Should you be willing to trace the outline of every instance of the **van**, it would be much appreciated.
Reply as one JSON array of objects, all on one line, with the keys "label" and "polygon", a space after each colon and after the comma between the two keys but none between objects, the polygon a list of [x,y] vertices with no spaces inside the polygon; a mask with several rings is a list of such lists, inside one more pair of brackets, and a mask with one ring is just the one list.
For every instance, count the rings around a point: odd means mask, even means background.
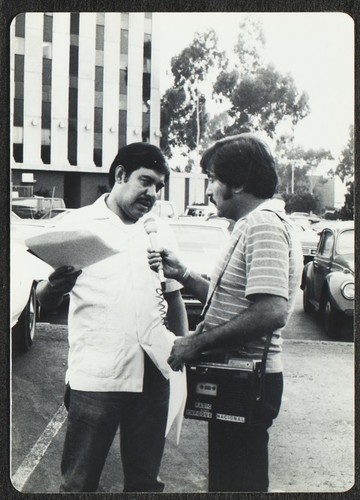
[{"label": "van", "polygon": [[172,202],[165,200],[156,200],[156,201],[151,211],[151,212],[156,214],[158,217],[165,218],[178,218],[178,214],[175,206]]}]

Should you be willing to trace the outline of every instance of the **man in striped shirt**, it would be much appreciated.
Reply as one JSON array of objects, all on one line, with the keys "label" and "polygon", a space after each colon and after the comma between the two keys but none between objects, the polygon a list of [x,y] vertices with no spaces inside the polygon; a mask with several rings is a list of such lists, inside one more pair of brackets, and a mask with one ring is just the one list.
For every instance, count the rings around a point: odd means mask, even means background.
[{"label": "man in striped shirt", "polygon": [[[257,425],[242,424],[219,420],[209,421],[209,492],[268,491],[268,430],[279,412],[283,387],[281,355],[281,329],[285,326],[293,307],[295,295],[299,285],[302,266],[302,254],[300,244],[282,216],[271,210],[277,179],[274,160],[268,146],[253,134],[241,134],[217,141],[202,157],[201,165],[209,180],[207,194],[217,207],[218,215],[232,219],[236,221],[228,247],[219,261],[210,283],[181,263],[174,254],[164,249],[161,256],[165,275],[186,284],[195,296],[204,303],[208,302],[204,321],[200,323],[194,333],[176,340],[168,361],[173,370],[182,369],[184,363],[196,360],[202,352],[220,349],[225,352],[241,350],[242,354],[253,359],[261,359],[268,332],[272,334],[266,365],[265,389],[261,422]],[[150,253],[149,262],[154,270],[159,263],[160,253]]]}]

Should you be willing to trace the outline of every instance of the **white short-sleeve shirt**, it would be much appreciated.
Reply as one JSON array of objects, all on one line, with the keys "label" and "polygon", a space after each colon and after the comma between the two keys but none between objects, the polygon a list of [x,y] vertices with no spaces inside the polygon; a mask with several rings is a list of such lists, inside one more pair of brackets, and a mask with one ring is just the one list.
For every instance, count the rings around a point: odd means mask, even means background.
[{"label": "white short-sleeve shirt", "polygon": [[[83,269],[70,294],[70,301],[68,325],[69,331],[69,355],[66,379],[74,390],[101,391],[119,391],[142,392],[144,365],[144,352],[141,346],[142,338],[152,332],[161,338],[164,329],[162,315],[166,314],[167,305],[160,293],[160,282],[157,274],[150,269],[147,260],[147,250],[150,246],[149,237],[144,228],[145,216],[133,224],[126,225],[107,206],[105,200],[107,195],[103,195],[94,204],[72,212],[62,220],[61,226],[90,230],[105,240],[107,244],[118,250],[116,254]],[[167,223],[157,218],[157,238],[160,245],[169,248],[177,247]],[[182,286],[174,280],[167,280],[166,292],[178,291]],[[166,345],[164,338],[164,350]]]}]

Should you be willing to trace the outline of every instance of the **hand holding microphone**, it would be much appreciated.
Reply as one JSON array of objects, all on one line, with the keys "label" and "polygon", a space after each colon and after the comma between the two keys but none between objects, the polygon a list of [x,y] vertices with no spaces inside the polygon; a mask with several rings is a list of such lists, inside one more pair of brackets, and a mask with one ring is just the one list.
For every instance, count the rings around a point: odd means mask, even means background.
[{"label": "hand holding microphone", "polygon": [[[154,218],[148,218],[144,223],[144,227],[146,232],[149,236],[151,251],[159,253],[160,249],[157,238],[157,227],[156,222]],[[156,259],[157,264],[149,267],[155,269],[159,276],[162,290],[164,292],[166,288],[166,279],[164,273],[161,256]]]}]

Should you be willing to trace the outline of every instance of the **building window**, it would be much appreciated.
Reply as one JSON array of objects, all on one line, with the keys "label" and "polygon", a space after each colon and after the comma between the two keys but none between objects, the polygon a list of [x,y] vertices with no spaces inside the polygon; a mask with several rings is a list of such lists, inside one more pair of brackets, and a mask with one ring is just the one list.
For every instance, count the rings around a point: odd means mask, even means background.
[{"label": "building window", "polygon": [[78,46],[72,45],[70,45],[70,55],[69,68],[69,72],[71,76],[78,76],[78,55],[79,49],[78,51]]},{"label": "building window", "polygon": [[100,92],[104,91],[103,90],[103,76],[104,68],[101,66],[96,66],[95,69],[95,91]]},{"label": "building window", "polygon": [[69,68],[69,100],[68,115],[69,119],[68,134],[68,160],[71,165],[77,165],[77,141],[78,119],[77,117],[78,113],[78,81],[79,59],[78,35],[79,33],[79,13],[71,13],[70,20],[70,31]]},{"label": "building window", "polygon": [[145,142],[149,142],[150,138],[150,113],[143,113],[142,116],[142,141]]},{"label": "building window", "polygon": [[17,15],[15,19],[15,36],[18,37],[24,38],[25,36],[25,13],[21,13]]},{"label": "building window", "polygon": [[14,126],[23,127],[24,113],[24,100],[22,99],[16,99],[15,97],[14,102],[14,119],[13,124]]},{"label": "building window", "polygon": [[[150,110],[151,86],[151,52],[152,48],[151,43],[151,35],[146,33],[145,33],[144,37],[143,54],[143,71],[142,94],[143,103],[142,126],[142,138],[143,142],[150,142]],[[145,18],[149,20],[146,15]]]},{"label": "building window", "polygon": [[77,107],[78,101],[77,97],[78,97],[76,88],[70,88],[69,91],[69,117],[72,118],[77,118]]},{"label": "building window", "polygon": [[24,57],[23,55],[15,54],[15,59],[14,78],[15,82],[24,82]]},{"label": "building window", "polygon": [[42,129],[50,129],[51,127],[51,103],[49,102],[44,102],[43,100],[42,105],[42,119],[41,123]]},{"label": "building window", "polygon": [[94,89],[95,93],[94,122],[94,138],[93,161],[96,166],[101,167],[102,165],[102,146],[103,124],[103,89],[104,85],[103,81],[104,77],[104,28],[105,16],[103,15],[97,14],[96,35],[95,44],[96,42],[96,54],[95,77]]},{"label": "building window", "polygon": [[144,45],[143,54],[143,72],[150,73],[151,71],[151,39],[145,39],[150,36],[149,35],[145,35]]},{"label": "building window", "polygon": [[127,111],[125,110],[119,110],[119,135],[118,139],[119,149],[124,146],[126,145],[126,139],[127,119]]},{"label": "building window", "polygon": [[100,50],[103,51],[104,49],[104,26],[102,25],[98,25],[97,23],[96,28],[96,50]]},{"label": "building window", "polygon": [[45,14],[44,17],[44,31],[43,40],[46,42],[52,42],[53,24],[53,17],[49,15]]},{"label": "building window", "polygon": [[128,30],[122,29],[121,28],[120,47],[120,53],[123,54],[128,54]]},{"label": "building window", "polygon": [[43,48],[42,71],[42,98],[41,121],[42,134],[41,157],[44,164],[50,164],[51,152],[51,142],[50,138],[51,136],[50,132],[51,128],[51,97],[52,75],[52,42],[53,20],[51,15],[44,14],[43,21]]},{"label": "building window", "polygon": [[13,123],[15,127],[16,126],[23,127],[24,119],[24,101],[23,97],[24,91],[23,87],[24,85],[24,56],[15,54],[15,58],[14,63],[15,64],[14,71],[15,94],[14,103],[14,119]]},{"label": "building window", "polygon": [[93,159],[95,165],[99,167],[103,166],[102,165],[102,149],[94,148]]},{"label": "building window", "polygon": [[124,70],[120,69],[120,94],[125,95],[127,95],[127,70]]},{"label": "building window", "polygon": [[147,34],[144,35],[144,40],[143,53],[144,59],[151,59],[151,35]]},{"label": "building window", "polygon": [[51,158],[51,150],[50,145],[41,145],[41,158],[44,164],[50,164]]},{"label": "building window", "polygon": [[24,97],[24,83],[22,82],[15,82],[15,98],[23,99]]},{"label": "building window", "polygon": [[23,144],[15,143],[13,145],[13,157],[16,163],[23,163]]},{"label": "building window", "polygon": [[42,85],[47,85],[51,86],[51,82],[52,64],[52,60],[50,59],[45,59],[44,57],[43,62],[42,82]]},{"label": "building window", "polygon": [[78,35],[79,33],[79,13],[71,13],[70,20],[70,32],[71,34]]},{"label": "building window", "polygon": [[103,110],[103,108],[101,107],[95,107],[94,112],[94,132],[97,133],[101,133],[102,131]]},{"label": "building window", "polygon": [[143,73],[143,91],[142,93],[143,97],[143,101],[146,106],[148,104],[148,100],[150,100],[151,90],[151,75],[148,73]]},{"label": "building window", "polygon": [[68,115],[69,119],[68,134],[68,160],[71,165],[77,165],[77,137],[78,121],[77,117],[78,111],[78,68],[79,64],[78,61],[79,57],[78,36],[74,36],[79,34],[79,14],[72,13],[70,17],[70,31],[73,36],[71,36],[71,42],[69,50],[69,98]]}]

